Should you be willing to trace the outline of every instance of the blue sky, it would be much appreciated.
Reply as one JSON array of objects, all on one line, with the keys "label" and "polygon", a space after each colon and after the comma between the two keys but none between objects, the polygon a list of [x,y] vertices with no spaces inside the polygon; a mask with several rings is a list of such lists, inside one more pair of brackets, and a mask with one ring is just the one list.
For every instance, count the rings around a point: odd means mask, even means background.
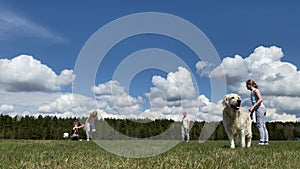
[{"label": "blue sky", "polygon": [[[128,1],[47,1],[43,2],[35,1],[0,1],[0,66],[2,73],[0,73],[0,110],[2,114],[17,115],[30,115],[85,116],[91,110],[98,109],[104,117],[131,118],[169,118],[178,119],[182,111],[189,111],[193,120],[220,120],[222,108],[220,103],[222,92],[216,98],[212,97],[212,85],[210,79],[216,79],[226,87],[224,93],[235,92],[241,95],[245,99],[244,104],[245,110],[249,104],[247,100],[249,94],[244,85],[245,79],[252,78],[258,82],[265,97],[265,103],[269,110],[268,120],[297,121],[300,117],[300,106],[289,104],[300,102],[300,88],[298,84],[300,60],[299,56],[300,28],[298,2],[253,1],[249,2],[230,1],[226,2],[212,1]],[[74,71],[77,60],[86,43],[97,30],[118,19],[132,14],[146,12],[155,12],[169,14],[180,18],[194,25],[205,34],[217,52],[220,59],[220,66],[202,62],[194,51],[190,49],[188,45],[171,37],[155,34],[143,34],[130,37],[119,42],[106,54],[98,68],[93,86],[87,83],[87,88],[92,95],[84,95],[80,93],[74,97],[72,93],[72,82],[76,81],[76,71]],[[146,69],[137,73],[130,81],[130,86],[128,87],[113,77],[120,63],[134,53],[146,49],[162,49],[165,53],[170,52],[182,60],[185,65],[180,65],[167,71],[156,69]],[[97,44],[100,48],[105,43],[107,38]],[[165,61],[161,61],[167,65],[174,61]],[[221,80],[226,76],[226,82]],[[180,88],[180,94],[175,92]],[[122,24],[118,29],[122,31]]]}]

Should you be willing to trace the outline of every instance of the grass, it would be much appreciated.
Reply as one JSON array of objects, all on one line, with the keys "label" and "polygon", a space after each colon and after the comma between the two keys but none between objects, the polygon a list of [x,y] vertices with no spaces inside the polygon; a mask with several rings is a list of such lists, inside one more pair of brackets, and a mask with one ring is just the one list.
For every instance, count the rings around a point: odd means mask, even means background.
[{"label": "grass", "polygon": [[183,168],[234,168],[270,168],[274,169],[281,168],[299,168],[300,154],[300,141],[271,141],[269,146],[258,146],[256,141],[253,142],[253,147],[244,149],[242,148],[229,149],[229,141],[209,141],[201,144],[196,141],[192,141],[188,143],[180,143],[170,150],[164,153],[152,157],[142,158],[132,158],[119,156],[104,150],[94,142],[81,141],[53,140],[49,141],[45,140],[0,140],[0,168],[52,168],[50,169],[68,168],[138,168],[142,169],[147,168],[151,169],[160,168],[172,169]]}]

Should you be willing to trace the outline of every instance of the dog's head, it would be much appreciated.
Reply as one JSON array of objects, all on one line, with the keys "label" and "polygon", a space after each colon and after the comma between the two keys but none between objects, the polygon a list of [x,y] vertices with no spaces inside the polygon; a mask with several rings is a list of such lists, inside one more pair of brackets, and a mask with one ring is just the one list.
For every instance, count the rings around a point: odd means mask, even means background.
[{"label": "dog's head", "polygon": [[223,104],[226,108],[230,108],[235,110],[239,110],[241,105],[241,99],[239,95],[237,94],[232,93],[230,94],[225,95],[225,96],[222,103],[223,103]]}]

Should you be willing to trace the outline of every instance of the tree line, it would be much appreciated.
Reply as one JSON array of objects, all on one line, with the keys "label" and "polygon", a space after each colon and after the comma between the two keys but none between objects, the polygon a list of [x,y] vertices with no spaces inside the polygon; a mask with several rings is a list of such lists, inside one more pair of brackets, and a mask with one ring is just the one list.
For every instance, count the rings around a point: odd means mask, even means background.
[{"label": "tree line", "polygon": [[[167,139],[181,139],[180,126],[180,122],[164,119],[157,120],[141,119],[112,119],[108,118],[102,120],[96,121],[96,132],[94,135],[94,139],[117,139],[140,138]],[[27,116],[21,117],[17,116],[13,117],[1,114],[0,117],[0,139],[31,139],[50,140],[63,139],[63,133],[71,133],[73,122],[78,121],[84,124],[85,118],[61,118],[46,116],[44,117],[40,115],[39,117]],[[289,140],[300,139],[300,122],[268,122],[267,126],[269,133],[270,140]],[[221,120],[221,122],[215,122],[217,127],[208,139],[212,140],[226,140],[228,139]],[[193,140],[198,140],[205,122],[193,122],[190,132],[190,138]],[[252,124],[253,138],[255,140],[259,139],[259,135],[254,123]],[[85,131],[80,128],[79,133],[82,139],[86,139]]]}]

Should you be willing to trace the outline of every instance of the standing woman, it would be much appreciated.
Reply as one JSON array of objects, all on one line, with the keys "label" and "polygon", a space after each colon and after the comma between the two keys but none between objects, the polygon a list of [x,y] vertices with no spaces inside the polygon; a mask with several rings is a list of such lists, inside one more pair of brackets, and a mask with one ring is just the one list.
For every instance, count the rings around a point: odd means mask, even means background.
[{"label": "standing woman", "polygon": [[255,111],[256,119],[256,126],[259,132],[260,138],[259,144],[257,145],[268,145],[269,138],[268,133],[268,131],[266,127],[265,119],[266,113],[266,109],[264,105],[263,104],[263,99],[261,94],[258,88],[258,85],[252,80],[250,79],[246,81],[246,85],[247,89],[251,91],[251,96],[250,98],[252,103],[252,107],[249,108],[249,110],[251,118],[252,119],[253,114]]},{"label": "standing woman", "polygon": [[97,111],[92,111],[94,112],[91,112],[85,123],[85,127],[86,131],[87,141],[91,140],[89,139],[92,138],[92,133],[95,132],[96,132],[95,124],[95,120],[99,119],[98,118],[97,113]]}]

